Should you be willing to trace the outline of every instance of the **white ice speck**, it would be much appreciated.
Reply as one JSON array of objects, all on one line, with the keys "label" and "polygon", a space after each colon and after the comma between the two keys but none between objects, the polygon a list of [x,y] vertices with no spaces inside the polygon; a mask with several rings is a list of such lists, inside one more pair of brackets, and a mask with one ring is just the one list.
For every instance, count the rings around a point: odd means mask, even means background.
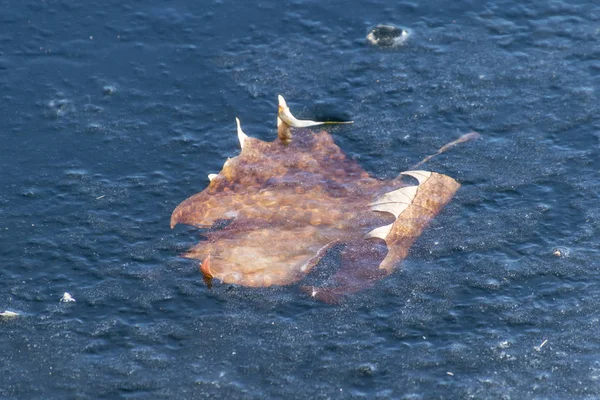
[{"label": "white ice speck", "polygon": [[534,349],[539,352],[541,351],[542,347],[543,347],[547,344],[548,340],[547,339],[545,340],[538,346],[534,346]]},{"label": "white ice speck", "polygon": [[62,297],[60,301],[61,302],[75,302],[76,300],[67,292],[65,292]]},{"label": "white ice speck", "polygon": [[15,312],[9,311],[8,310],[0,313],[0,317],[11,318],[13,318],[19,316],[19,314]]}]

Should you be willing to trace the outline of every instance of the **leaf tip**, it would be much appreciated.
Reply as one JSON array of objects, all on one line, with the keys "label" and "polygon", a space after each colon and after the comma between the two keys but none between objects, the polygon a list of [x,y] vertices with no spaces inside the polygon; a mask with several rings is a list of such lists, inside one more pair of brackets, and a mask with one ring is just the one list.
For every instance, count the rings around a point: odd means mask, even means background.
[{"label": "leaf tip", "polygon": [[240,146],[243,151],[245,143],[245,142],[248,137],[243,131],[241,127],[241,124],[239,118],[236,117],[237,133],[240,144]]}]

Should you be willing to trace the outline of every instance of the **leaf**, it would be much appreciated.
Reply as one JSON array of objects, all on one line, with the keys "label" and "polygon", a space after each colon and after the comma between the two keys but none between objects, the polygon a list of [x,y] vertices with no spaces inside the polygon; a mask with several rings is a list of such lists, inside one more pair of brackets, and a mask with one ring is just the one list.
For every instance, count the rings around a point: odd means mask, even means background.
[{"label": "leaf", "polygon": [[[346,157],[327,132],[314,133],[306,128],[289,125],[299,121],[292,116],[284,100],[280,98],[278,125],[279,138],[272,142],[265,142],[248,136],[242,131],[238,121],[238,136],[242,149],[240,155],[227,160],[219,173],[209,175],[210,183],[206,189],[181,203],[172,213],[171,226],[181,223],[208,229],[202,241],[184,256],[204,261],[201,269],[205,277],[218,279],[225,283],[256,287],[292,284],[302,279],[333,246],[342,246],[340,267],[330,279],[326,288],[303,287],[312,296],[331,302],[337,301],[341,295],[361,290],[390,273],[406,257],[410,247],[426,226],[452,197],[460,185],[450,177],[433,172],[419,170],[403,172],[396,180],[384,181],[370,177],[356,162]],[[406,184],[402,176],[412,176],[419,184]],[[299,125],[318,124],[313,120]]]}]

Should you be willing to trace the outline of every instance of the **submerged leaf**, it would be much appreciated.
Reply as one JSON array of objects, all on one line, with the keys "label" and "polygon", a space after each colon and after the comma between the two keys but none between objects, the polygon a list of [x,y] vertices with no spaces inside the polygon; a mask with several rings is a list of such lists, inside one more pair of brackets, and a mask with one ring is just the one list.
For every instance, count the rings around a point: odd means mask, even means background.
[{"label": "submerged leaf", "polygon": [[[314,133],[303,127],[294,127],[288,123],[304,122],[300,126],[311,126],[319,123],[312,121],[301,121],[294,118],[281,97],[278,124],[279,138],[272,142],[264,142],[244,134],[238,124],[238,134],[242,150],[239,156],[227,160],[219,174],[211,174],[209,187],[181,203],[172,213],[171,226],[181,223],[209,229],[204,239],[184,256],[204,261],[201,270],[207,278],[215,278],[227,283],[255,287],[290,284],[301,280],[334,245],[343,246],[340,267],[324,288],[306,287],[308,294],[326,301],[336,301],[340,295],[357,291],[368,286],[389,273],[405,258],[410,247],[428,223],[452,197],[460,185],[450,177],[429,171],[408,171],[401,174],[413,176],[419,185],[407,185],[401,177],[391,181],[378,180],[369,176],[354,160],[348,160],[327,132]],[[228,222],[224,227],[216,228],[224,219]]]}]

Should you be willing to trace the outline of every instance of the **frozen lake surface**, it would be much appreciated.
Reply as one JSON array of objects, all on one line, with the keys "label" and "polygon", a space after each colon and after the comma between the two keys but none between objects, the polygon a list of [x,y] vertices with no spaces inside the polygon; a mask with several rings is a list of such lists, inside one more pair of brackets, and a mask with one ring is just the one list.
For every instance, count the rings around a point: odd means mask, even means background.
[{"label": "frozen lake surface", "polygon": [[[357,1],[189,1],[31,1],[4,3],[0,17],[0,84],[2,91],[0,134],[0,309],[20,313],[20,317],[0,319],[0,399],[210,398],[262,399],[266,398],[497,399],[598,398],[600,394],[600,98],[600,5],[595,1],[459,1],[401,2],[385,0]],[[476,129],[483,137],[433,159],[426,168],[455,177],[464,187],[412,248],[409,257],[393,275],[336,307],[313,302],[296,287],[253,289],[218,284],[208,290],[194,262],[177,256],[197,241],[198,230],[186,227],[169,228],[170,213],[183,199],[207,187],[207,174],[219,171],[225,159],[239,153],[233,118],[240,117],[248,134],[264,140],[274,139],[277,93],[285,96],[297,116],[312,119],[327,116],[355,119],[355,125],[331,129],[337,144],[373,176],[389,179],[462,134]],[[384,49],[367,44],[367,32],[382,22],[410,29],[405,45]],[[77,302],[58,302],[67,291]]]}]

